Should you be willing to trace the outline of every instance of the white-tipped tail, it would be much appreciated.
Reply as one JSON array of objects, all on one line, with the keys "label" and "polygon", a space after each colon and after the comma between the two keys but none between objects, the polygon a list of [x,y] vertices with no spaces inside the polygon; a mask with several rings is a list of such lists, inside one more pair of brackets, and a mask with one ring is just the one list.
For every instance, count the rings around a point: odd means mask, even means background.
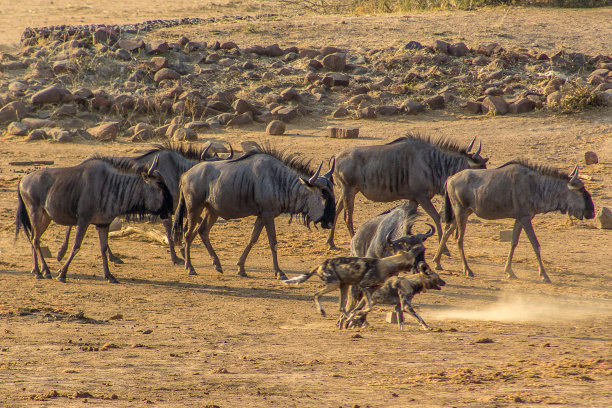
[{"label": "white-tipped tail", "polygon": [[309,272],[293,278],[289,279],[283,281],[283,283],[288,284],[299,284],[304,282],[317,272],[319,266],[316,266]]}]

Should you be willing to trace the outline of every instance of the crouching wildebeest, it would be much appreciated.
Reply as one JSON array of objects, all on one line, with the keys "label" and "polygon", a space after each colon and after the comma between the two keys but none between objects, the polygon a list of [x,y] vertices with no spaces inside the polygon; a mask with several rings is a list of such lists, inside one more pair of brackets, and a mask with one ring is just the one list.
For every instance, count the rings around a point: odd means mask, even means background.
[{"label": "crouching wildebeest", "polygon": [[434,260],[439,265],[442,246],[454,230],[458,228],[458,237],[457,244],[463,264],[463,271],[468,276],[474,276],[467,263],[463,248],[463,242],[468,216],[473,213],[482,218],[491,220],[505,218],[515,218],[510,251],[504,268],[509,278],[516,278],[511,268],[512,257],[520,236],[521,228],[525,231],[531,243],[539,265],[539,275],[544,282],[550,282],[543,265],[540,254],[540,246],[535,234],[531,221],[536,214],[557,211],[582,219],[592,219],[595,215],[593,203],[590,195],[578,177],[578,165],[568,176],[554,168],[531,164],[524,160],[513,160],[495,169],[483,170],[467,170],[448,178],[445,199],[446,229]]},{"label": "crouching wildebeest", "polygon": [[[157,160],[157,170],[163,178],[165,183],[172,195],[174,206],[178,204],[179,186],[180,177],[183,173],[201,161],[208,161],[229,160],[233,158],[233,149],[229,143],[230,154],[223,159],[215,153],[210,152],[212,141],[203,149],[187,144],[166,143],[162,145],[155,145],[154,148],[138,156],[107,156],[99,158],[118,169],[130,171],[135,166],[150,166],[153,161]],[[184,264],[183,260],[177,256],[171,236],[172,216],[162,220],[162,224],[166,232],[169,246],[171,261],[175,264]],[[68,226],[63,243],[58,251],[56,259],[60,262],[67,251],[71,230]],[[108,251],[108,259],[116,263],[123,263],[120,258],[114,255],[109,246]]]},{"label": "crouching wildebeest", "polygon": [[[173,228],[173,236],[176,244],[180,242],[183,234],[183,219],[186,213],[187,221],[187,230],[185,234],[185,266],[190,275],[196,274],[191,262],[190,249],[197,230],[212,259],[217,271],[222,272],[221,264],[209,240],[209,232],[218,218],[231,219],[242,218],[253,215],[257,217],[250,240],[238,261],[239,275],[246,276],[244,266],[250,250],[257,241],[264,226],[267,232],[275,274],[280,279],[286,279],[277,262],[277,244],[274,220],[279,214],[286,213],[301,216],[307,226],[312,222],[321,224],[322,228],[330,228],[335,216],[332,171],[333,173],[333,161],[329,172],[320,178],[321,165],[315,173],[299,155],[279,152],[267,146],[260,151],[251,151],[236,159],[228,161],[198,164],[182,176],[180,183],[180,201],[176,210]],[[203,222],[198,226],[200,214],[205,211]]]},{"label": "crouching wildebeest", "polygon": [[95,224],[98,231],[105,279],[114,283],[118,282],[109,271],[107,255],[108,245],[108,227],[114,218],[120,216],[140,216],[153,215],[164,219],[170,216],[173,206],[172,196],[157,168],[157,159],[149,166],[133,167],[132,173],[122,172],[100,159],[95,157],[72,167],[42,169],[26,176],[20,182],[18,188],[18,204],[16,220],[16,238],[22,225],[32,247],[33,265],[32,273],[38,278],[42,277],[37,258],[39,255],[44,276],[51,279],[51,274],[40,249],[40,239],[51,221],[61,225],[77,225],[75,239],[71,254],[59,271],[57,279],[64,283],[69,265],[79,249],[89,224]]},{"label": "crouching wildebeest", "polygon": [[[415,312],[411,305],[412,298],[419,293],[425,293],[428,289],[441,290],[441,287],[446,285],[446,282],[442,279],[424,263],[419,263],[418,268],[420,273],[409,276],[394,276],[386,280],[382,287],[373,292],[372,299],[374,305],[379,304],[391,305],[395,306],[397,316],[398,328],[403,331],[404,323],[404,319],[403,312],[406,311],[418,320],[424,330],[429,330],[429,328],[422,318]],[[362,298],[356,306],[350,308],[351,312],[358,312],[352,322],[352,326],[361,327],[367,327],[367,313],[359,311],[365,306],[365,299]]]},{"label": "crouching wildebeest", "polygon": [[[351,237],[354,235],[353,222],[353,213],[355,196],[360,191],[369,201],[386,202],[402,199],[412,200],[414,206],[421,205],[423,209],[434,221],[440,239],[443,234],[439,215],[430,200],[435,194],[443,195],[445,183],[448,177],[462,170],[470,168],[485,168],[488,159],[480,156],[481,143],[476,152],[470,153],[474,140],[464,149],[453,142],[442,138],[435,140],[423,136],[410,134],[384,145],[365,146],[348,148],[336,155],[336,167],[335,176],[339,184],[341,195],[336,208],[336,219],[343,208],[345,209],[344,218]],[[335,221],[327,241],[330,248],[335,248],[334,241]]]},{"label": "crouching wildebeest", "polygon": [[[338,257],[325,260],[322,264],[313,268],[310,272],[285,281],[285,283],[302,283],[315,274],[326,283],[326,287],[314,295],[314,301],[321,315],[325,316],[325,312],[320,303],[319,298],[324,294],[340,288],[339,309],[341,313],[340,319],[346,318],[346,324],[350,323],[352,316],[347,314],[346,308],[348,297],[348,290],[350,285],[358,286],[366,297],[367,305],[363,312],[368,313],[372,307],[372,292],[382,285],[386,279],[403,271],[411,270],[424,254],[424,247],[421,243],[407,250],[402,250],[394,255],[380,259],[374,258],[350,257]],[[392,244],[397,244],[404,248],[403,244],[396,241],[388,241]]]}]

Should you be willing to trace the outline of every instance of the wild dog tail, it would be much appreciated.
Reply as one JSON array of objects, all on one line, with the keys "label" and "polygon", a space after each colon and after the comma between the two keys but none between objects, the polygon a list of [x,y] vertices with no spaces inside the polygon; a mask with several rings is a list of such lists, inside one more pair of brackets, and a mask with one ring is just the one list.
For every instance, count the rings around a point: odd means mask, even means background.
[{"label": "wild dog tail", "polygon": [[18,205],[16,214],[15,229],[15,240],[17,239],[19,232],[20,228],[23,226],[24,231],[28,239],[31,241],[32,237],[32,228],[31,221],[21,194],[20,189],[20,185],[18,185]]},{"label": "wild dog tail", "polygon": [[185,198],[181,189],[180,194],[179,202],[175,213],[174,218],[172,229],[172,238],[175,245],[180,245],[182,242],[183,233],[184,231],[183,220],[185,213]]},{"label": "wild dog tail", "polygon": [[443,205],[444,215],[444,220],[446,224],[451,223],[454,219],[454,213],[448,192],[448,189],[446,189],[445,194],[444,207]]},{"label": "wild dog tail", "polygon": [[283,280],[283,283],[288,284],[292,283],[291,284],[295,283],[296,284],[300,284],[306,281],[307,280],[318,271],[319,267],[320,266],[316,266],[309,272],[293,278],[285,280]]}]

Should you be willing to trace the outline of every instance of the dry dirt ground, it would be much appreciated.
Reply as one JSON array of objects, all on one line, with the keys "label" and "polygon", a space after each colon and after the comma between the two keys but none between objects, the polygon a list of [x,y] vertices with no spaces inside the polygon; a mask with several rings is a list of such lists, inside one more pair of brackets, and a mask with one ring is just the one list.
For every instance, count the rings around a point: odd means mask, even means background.
[{"label": "dry dirt ground", "polygon": [[[265,236],[254,248],[247,262],[248,278],[237,277],[235,263],[250,234],[253,219],[219,222],[210,235],[225,267],[225,275],[215,272],[201,243],[192,252],[198,276],[187,276],[183,268],[170,265],[166,247],[135,236],[113,239],[110,244],[126,263],[110,267],[121,283],[114,286],[103,281],[96,232],[91,228],[68,274],[68,283],[32,279],[30,249],[25,239],[12,240],[18,178],[33,168],[8,165],[11,160],[54,160],[56,166],[75,164],[93,152],[127,154],[143,151],[145,147],[123,142],[108,144],[85,142],[64,145],[42,142],[25,143],[22,138],[1,136],[0,155],[0,406],[139,406],[372,406],[609,406],[612,396],[612,284],[612,240],[609,231],[596,229],[592,221],[576,221],[571,226],[561,214],[537,216],[534,223],[552,284],[540,283],[531,245],[521,240],[513,263],[519,280],[507,281],[502,272],[509,243],[499,241],[499,230],[511,228],[511,221],[470,220],[465,247],[476,278],[462,277],[456,249],[451,245],[452,258],[443,258],[445,289],[416,296],[414,305],[434,330],[426,333],[410,319],[403,333],[383,320],[388,309],[380,306],[371,315],[369,329],[342,331],[335,329],[335,314],[325,319],[317,314],[311,296],[322,285],[315,278],[298,287],[288,287],[274,279]],[[565,117],[541,111],[514,117],[477,117],[445,112],[370,121],[334,120],[313,115],[291,123],[287,135],[273,139],[273,143],[323,161],[346,146],[385,143],[408,131],[447,136],[465,144],[477,134],[493,167],[519,155],[569,171],[582,160],[586,149],[598,152],[601,163],[580,169],[596,207],[612,206],[612,111],[607,107]],[[589,54],[609,53],[610,10],[537,10],[527,10],[483,12],[484,17],[513,24],[514,39],[480,30],[485,18],[473,13],[435,13],[401,17],[350,17],[355,32],[343,36],[331,19],[300,15],[295,21],[330,21],[312,30],[305,26],[293,32],[288,20],[227,24],[223,27],[188,27],[208,39],[213,29],[218,38],[247,43],[261,34],[265,45],[269,39],[348,46],[353,42],[396,45],[410,38],[425,42],[435,37],[430,27],[471,43],[485,39],[529,45],[534,42],[553,51],[564,46]],[[328,251],[325,246],[326,230],[309,230],[281,216],[277,221],[280,266],[289,274],[301,274],[327,257],[348,254],[349,235],[341,224],[336,238],[340,251]],[[206,138],[226,139],[236,146],[243,140],[266,140],[261,124],[244,129],[207,131]],[[361,126],[361,139],[347,141],[324,138],[326,125]],[[360,197],[356,204],[356,225],[394,205],[367,202]],[[55,253],[63,237],[63,228],[52,225],[42,240]],[[329,294],[322,303],[330,313],[336,309],[336,294]],[[112,16],[113,22],[138,21],[141,15]],[[464,16],[474,23],[463,26],[443,22]],[[365,29],[377,21],[377,39]],[[85,11],[75,10],[73,14],[91,20]],[[153,34],[170,37],[176,29]],[[433,255],[435,242],[428,242],[428,254]],[[423,230],[426,219],[421,217],[416,229]],[[101,13],[96,22],[106,22]]]}]

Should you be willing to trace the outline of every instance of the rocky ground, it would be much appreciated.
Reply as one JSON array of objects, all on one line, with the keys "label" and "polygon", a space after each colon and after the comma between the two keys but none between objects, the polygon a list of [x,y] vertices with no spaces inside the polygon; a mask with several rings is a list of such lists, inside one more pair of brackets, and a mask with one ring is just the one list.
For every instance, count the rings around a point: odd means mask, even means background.
[{"label": "rocky ground", "polygon": [[[110,241],[127,264],[110,266],[122,285],[108,285],[102,280],[95,231],[90,231],[68,275],[68,284],[30,278],[30,251],[25,239],[12,240],[18,178],[44,165],[74,165],[92,153],[134,154],[162,141],[230,142],[237,148],[249,140],[264,141],[325,161],[346,146],[385,143],[409,131],[452,138],[466,144],[477,134],[493,167],[517,156],[570,171],[577,163],[597,209],[611,205],[612,57],[607,39],[612,35],[610,9],[580,10],[497,9],[384,16],[345,16],[285,15],[274,9],[235,12],[240,16],[171,13],[172,19],[140,22],[120,7],[106,24],[54,26],[24,29],[20,44],[0,53],[0,156],[0,401],[9,406],[139,405],[151,403],[160,406],[529,406],[547,404],[566,406],[606,406],[611,397],[610,320],[611,237],[592,221],[576,221],[570,226],[561,215],[538,216],[534,223],[553,284],[538,282],[537,265],[529,244],[521,241],[515,258],[518,281],[505,281],[502,271],[508,244],[498,233],[511,227],[511,221],[470,221],[465,247],[477,278],[462,277],[456,255],[444,260],[446,288],[416,297],[415,306],[435,331],[423,332],[411,321],[404,333],[383,321],[388,308],[379,308],[371,315],[372,328],[343,332],[334,329],[334,318],[319,318],[311,302],[319,282],[288,288],[273,279],[267,244],[256,246],[246,266],[251,278],[236,277],[231,267],[220,277],[209,264],[202,245],[194,248],[196,278],[169,264],[164,246],[135,235]],[[302,273],[327,257],[347,254],[349,238],[343,225],[338,232],[339,252],[325,248],[325,231],[311,231],[280,218],[277,224],[280,264],[287,273]],[[253,219],[217,223],[210,236],[224,264],[231,265],[248,240]],[[370,203],[360,197],[356,204],[356,225],[390,207],[392,203]],[[63,238],[63,229],[52,225],[43,240],[53,253]],[[324,298],[325,309],[334,310],[336,295]]]}]

